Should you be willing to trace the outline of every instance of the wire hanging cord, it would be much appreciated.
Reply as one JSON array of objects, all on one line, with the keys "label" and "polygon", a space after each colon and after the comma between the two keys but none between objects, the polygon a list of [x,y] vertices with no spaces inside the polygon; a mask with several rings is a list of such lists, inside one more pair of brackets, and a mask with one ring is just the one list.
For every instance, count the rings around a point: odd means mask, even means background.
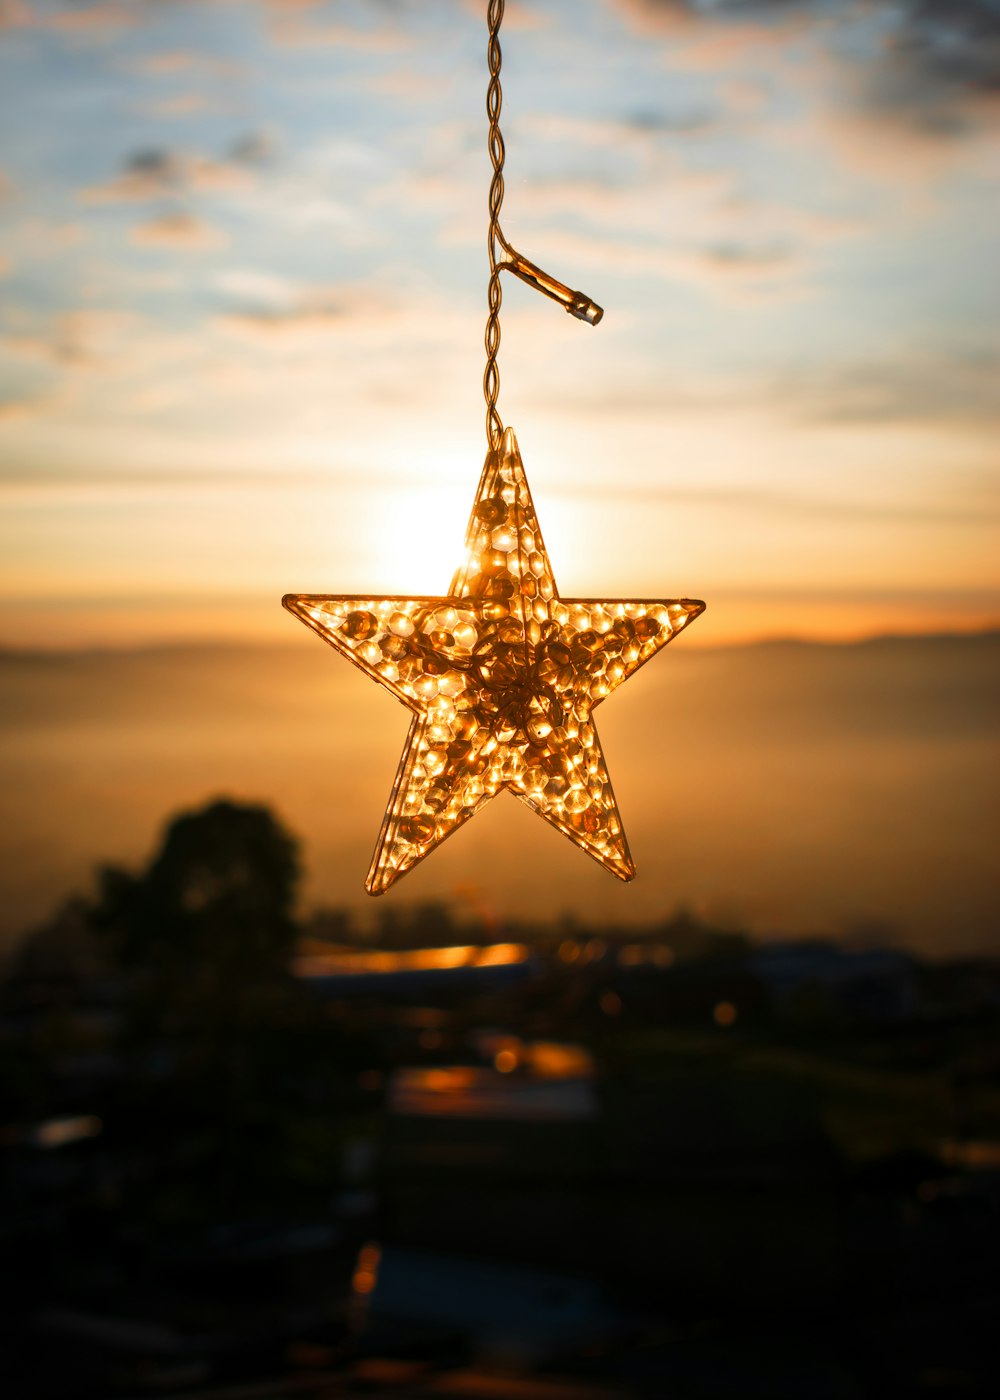
[{"label": "wire hanging cord", "polygon": [[489,122],[488,146],[493,172],[489,193],[488,247],[490,270],[488,289],[488,313],[485,335],[487,359],[483,382],[487,409],[487,438],[491,448],[498,448],[503,432],[503,425],[496,407],[499,389],[498,355],[500,340],[499,316],[502,301],[501,272],[508,271],[561,305],[570,314],[592,325],[599,324],[604,310],[583,293],[568,288],[524,257],[507,241],[500,227],[500,212],[503,203],[505,147],[499,124],[502,102],[500,75],[502,56],[498,38],[506,0],[488,0],[487,20],[489,33],[488,52],[489,80],[486,105]]}]

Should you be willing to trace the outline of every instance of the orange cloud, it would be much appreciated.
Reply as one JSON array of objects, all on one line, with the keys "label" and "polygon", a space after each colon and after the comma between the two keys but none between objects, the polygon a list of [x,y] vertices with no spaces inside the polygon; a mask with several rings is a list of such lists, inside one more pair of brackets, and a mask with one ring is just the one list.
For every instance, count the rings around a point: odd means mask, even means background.
[{"label": "orange cloud", "polygon": [[33,12],[23,0],[0,0],[0,31],[29,26],[34,20]]},{"label": "orange cloud", "polygon": [[123,312],[101,308],[83,308],[60,313],[53,318],[45,329],[30,333],[7,335],[0,343],[4,352],[47,362],[61,367],[84,367],[106,362],[113,357],[123,335],[132,324],[132,317]]},{"label": "orange cloud", "polygon": [[229,240],[222,231],[187,213],[175,212],[137,226],[131,233],[132,241],[142,246],[195,251],[208,250],[225,246]]},{"label": "orange cloud", "polygon": [[32,398],[17,399],[8,397],[0,399],[0,426],[12,422],[35,416],[49,406],[47,400]]},{"label": "orange cloud", "polygon": [[104,184],[89,187],[81,191],[79,197],[87,204],[103,204],[142,202],[186,191],[221,191],[246,189],[253,180],[246,166],[250,162],[224,161],[152,148],[136,152],[130,157],[121,173]]},{"label": "orange cloud", "polygon": [[135,8],[122,3],[118,0],[107,0],[107,2],[87,5],[78,5],[53,14],[33,17],[33,22],[39,27],[71,34],[108,34],[132,27],[139,22],[140,17]]},{"label": "orange cloud", "polygon": [[207,99],[204,95],[196,93],[184,93],[149,104],[146,110],[150,116],[162,119],[170,119],[187,116],[203,110],[209,105]]},{"label": "orange cloud", "polygon": [[385,20],[377,27],[363,29],[340,23],[325,24],[317,21],[313,14],[322,7],[322,0],[265,0],[272,17],[274,38],[279,43],[290,46],[334,45],[338,47],[381,52],[403,48],[409,42],[401,29]]},{"label": "orange cloud", "polygon": [[202,60],[201,55],[193,51],[175,50],[169,52],[153,55],[142,60],[138,67],[140,71],[151,76],[172,75],[190,70],[199,66]]}]

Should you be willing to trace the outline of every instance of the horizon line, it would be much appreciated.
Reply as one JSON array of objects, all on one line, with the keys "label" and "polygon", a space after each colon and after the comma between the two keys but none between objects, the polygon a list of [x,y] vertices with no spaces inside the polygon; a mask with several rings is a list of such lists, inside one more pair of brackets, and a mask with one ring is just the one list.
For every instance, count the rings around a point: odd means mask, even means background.
[{"label": "horizon line", "polygon": [[[189,651],[278,650],[289,651],[299,648],[298,638],[210,636],[192,635],[152,640],[131,639],[94,641],[77,645],[61,644],[28,646],[0,638],[0,661]],[[839,636],[778,631],[740,638],[686,644],[685,650],[695,649],[700,653],[743,650],[771,646],[803,646],[843,648],[905,642],[981,641],[1000,637],[1000,622],[948,629],[939,628],[923,630],[891,629]]]}]

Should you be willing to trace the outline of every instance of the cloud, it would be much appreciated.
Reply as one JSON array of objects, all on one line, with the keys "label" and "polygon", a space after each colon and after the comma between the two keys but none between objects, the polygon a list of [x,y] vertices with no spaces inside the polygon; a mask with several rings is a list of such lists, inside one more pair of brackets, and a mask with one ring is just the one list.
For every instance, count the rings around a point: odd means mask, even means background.
[{"label": "cloud", "polygon": [[265,0],[275,41],[286,46],[306,46],[327,45],[364,51],[381,52],[396,50],[408,46],[410,40],[392,18],[393,5],[384,3],[370,4],[368,10],[377,14],[378,23],[362,28],[340,22],[324,22],[316,18],[316,13],[324,9],[323,0]]},{"label": "cloud", "polygon": [[366,75],[358,80],[366,93],[377,93],[404,102],[428,102],[441,97],[442,93],[454,89],[455,78],[442,79],[440,75],[418,72],[411,68],[399,68],[374,77]]},{"label": "cloud", "polygon": [[929,135],[955,137],[981,116],[993,114],[1000,103],[1000,9],[994,0],[872,0],[865,6],[837,6],[818,0],[608,0],[639,32],[662,35],[675,43],[670,62],[692,67],[745,64],[749,50],[811,32],[820,35],[837,69],[843,99],[867,110],[873,118],[899,122]]},{"label": "cloud", "polygon": [[354,287],[328,286],[297,287],[283,280],[269,278],[266,274],[237,273],[224,280],[223,285],[239,297],[242,304],[220,314],[215,323],[222,329],[259,342],[289,344],[343,331],[348,324],[384,313],[384,307],[377,305],[372,297]]},{"label": "cloud", "polygon": [[915,352],[888,360],[863,361],[815,370],[791,370],[773,385],[773,396],[806,420],[830,423],[947,422],[959,425],[1000,424],[1000,399],[995,388],[1000,381],[1000,352],[982,348],[949,353]]},{"label": "cloud", "polygon": [[59,260],[61,266],[65,264],[67,251],[81,246],[86,240],[88,231],[82,224],[70,222],[54,222],[38,217],[22,217],[8,222],[6,237],[8,252],[8,266],[16,264],[18,268],[25,268],[47,260]]},{"label": "cloud", "polygon": [[59,367],[87,367],[106,363],[116,356],[125,335],[134,323],[130,314],[111,309],[94,307],[61,312],[55,316],[41,329],[25,328],[5,336],[0,345],[5,352],[43,361]]},{"label": "cloud", "polygon": [[154,118],[167,120],[185,117],[205,110],[209,104],[207,99],[202,93],[182,93],[150,103],[144,109],[147,114]]},{"label": "cloud", "polygon": [[140,7],[121,0],[104,0],[104,3],[76,3],[45,11],[31,10],[26,23],[38,28],[72,36],[101,39],[109,38],[122,30],[134,27],[145,19]]},{"label": "cloud", "polygon": [[198,68],[203,61],[202,55],[194,51],[186,50],[174,50],[149,56],[141,60],[137,66],[138,71],[150,76],[171,76],[181,73],[187,73]]},{"label": "cloud", "polygon": [[[547,28],[551,23],[549,16],[541,13],[537,7],[516,3],[516,0],[507,0],[503,21],[504,32],[521,31],[535,31]],[[475,20],[482,24],[484,14],[484,7],[480,0],[461,0],[462,8]]]},{"label": "cloud", "polygon": [[29,26],[33,21],[34,17],[30,7],[22,0],[0,0],[0,32],[16,28]]},{"label": "cloud", "polygon": [[265,163],[274,155],[276,144],[274,137],[268,131],[251,131],[241,136],[234,141],[229,150],[229,160],[241,166],[257,166]]},{"label": "cloud", "polygon": [[226,246],[228,239],[224,232],[188,213],[177,212],[164,215],[133,228],[131,236],[133,242],[142,246],[195,251],[204,251]]},{"label": "cloud", "polygon": [[16,398],[4,395],[0,397],[0,426],[33,417],[37,415],[48,407],[50,402],[46,399],[34,398]]},{"label": "cloud", "polygon": [[139,203],[187,193],[244,190],[252,184],[254,166],[262,161],[270,147],[267,136],[251,132],[233,144],[227,157],[221,160],[152,147],[136,151],[127,158],[119,174],[107,182],[81,190],[79,197],[87,204]]},{"label": "cloud", "polygon": [[544,262],[585,269],[596,275],[612,266],[616,275],[677,283],[689,290],[696,288],[725,305],[739,306],[803,298],[815,290],[811,280],[812,260],[803,246],[769,241],[709,240],[703,243],[691,242],[685,245],[644,243],[610,237],[584,237],[557,230],[541,240],[548,250]]},{"label": "cloud", "polygon": [[890,29],[883,49],[874,66],[868,86],[871,102],[883,112],[911,117],[940,134],[948,135],[958,128],[969,107],[986,100],[992,106],[1000,100],[1000,9],[993,0],[912,0],[900,7],[897,24]]},{"label": "cloud", "polygon": [[[800,521],[826,522],[832,520],[861,523],[951,524],[992,529],[1000,516],[1000,505],[983,506],[981,501],[958,507],[951,500],[922,503],[903,497],[869,499],[843,494],[814,495],[804,491],[771,487],[751,488],[741,483],[724,480],[703,488],[644,483],[614,482],[615,499],[673,508],[690,506],[773,518],[778,515]],[[610,486],[604,482],[575,481],[571,484],[556,484],[549,487],[550,495],[607,500]]]},{"label": "cloud", "polygon": [[0,254],[0,280],[8,275],[11,269],[11,264],[8,258],[1,253]]},{"label": "cloud", "polygon": [[754,304],[766,301],[797,299],[810,293],[811,262],[802,249],[773,242],[746,242],[726,240],[686,249],[664,251],[662,262],[663,275],[688,285],[695,284],[727,304]]}]

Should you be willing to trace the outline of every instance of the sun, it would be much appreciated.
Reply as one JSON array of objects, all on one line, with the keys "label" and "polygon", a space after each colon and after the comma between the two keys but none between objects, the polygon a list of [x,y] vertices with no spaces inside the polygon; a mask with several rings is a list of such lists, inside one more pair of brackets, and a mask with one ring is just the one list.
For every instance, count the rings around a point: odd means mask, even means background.
[{"label": "sun", "polygon": [[439,596],[447,593],[452,576],[464,558],[464,536],[470,501],[450,485],[398,488],[387,495],[378,510],[378,524],[368,541],[371,561],[370,577],[388,592]]},{"label": "sun", "polygon": [[[481,457],[473,461],[453,451],[445,458],[427,462],[423,484],[384,486],[373,506],[378,522],[364,542],[365,551],[364,577],[386,592],[439,596],[447,593],[454,574],[465,562],[465,534],[474,492],[474,482],[483,465]],[[586,563],[576,543],[580,526],[578,515],[559,494],[543,500],[545,525],[544,536],[558,576],[561,565],[571,578],[574,565]]]}]

